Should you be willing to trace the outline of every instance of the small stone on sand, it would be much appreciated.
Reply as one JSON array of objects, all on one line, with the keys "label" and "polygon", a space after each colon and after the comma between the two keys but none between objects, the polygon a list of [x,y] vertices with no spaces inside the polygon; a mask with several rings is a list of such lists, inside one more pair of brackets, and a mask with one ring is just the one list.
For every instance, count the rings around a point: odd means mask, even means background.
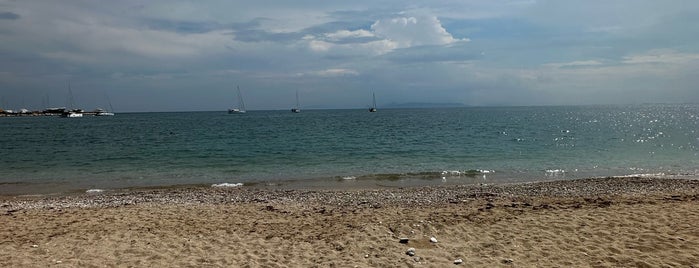
[{"label": "small stone on sand", "polygon": [[415,248],[409,248],[406,253],[406,254],[410,256],[414,256],[415,254]]}]

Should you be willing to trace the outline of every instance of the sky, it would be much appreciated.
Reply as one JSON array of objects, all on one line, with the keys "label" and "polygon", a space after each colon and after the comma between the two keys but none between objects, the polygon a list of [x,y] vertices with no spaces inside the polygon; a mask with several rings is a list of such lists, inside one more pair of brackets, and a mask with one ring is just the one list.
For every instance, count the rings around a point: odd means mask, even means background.
[{"label": "sky", "polygon": [[319,0],[202,1],[198,0],[101,1],[85,0],[0,0],[0,109],[41,109],[46,106],[68,106],[69,86],[76,106],[86,109],[112,106],[116,112],[179,111],[216,111],[237,106],[235,87],[240,86],[248,110],[288,109],[294,105],[297,90],[302,108],[367,108],[375,91],[378,107],[406,103],[459,103],[470,106],[671,103],[699,102],[699,0],[592,0],[586,1],[546,0],[436,1],[386,0],[323,1]]}]

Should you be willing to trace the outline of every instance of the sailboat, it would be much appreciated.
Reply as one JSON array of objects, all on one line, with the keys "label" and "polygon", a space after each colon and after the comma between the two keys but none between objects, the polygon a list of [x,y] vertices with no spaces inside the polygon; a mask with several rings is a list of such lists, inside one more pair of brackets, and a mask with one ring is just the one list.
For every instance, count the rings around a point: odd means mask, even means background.
[{"label": "sailboat", "polygon": [[76,118],[83,117],[83,110],[79,109],[73,109],[74,105],[75,107],[71,86],[69,81],[69,89],[68,110],[63,112],[62,117],[71,118]]},{"label": "sailboat", "polygon": [[296,106],[291,109],[291,112],[296,113],[300,113],[301,110],[300,109],[298,93],[298,89],[296,92]]},{"label": "sailboat", "polygon": [[112,112],[114,111],[110,100],[108,96],[107,97],[107,98],[109,105],[110,110],[108,111],[106,111],[102,109],[97,109],[95,116],[112,116],[116,115]]},{"label": "sailboat", "polygon": [[246,111],[242,96],[239,86],[237,86],[237,92],[238,104],[238,108],[236,108],[228,109],[228,113],[231,114],[247,113],[246,112]]},{"label": "sailboat", "polygon": [[372,92],[372,94],[373,100],[371,108],[370,107],[369,112],[377,112],[376,106],[375,93]]}]

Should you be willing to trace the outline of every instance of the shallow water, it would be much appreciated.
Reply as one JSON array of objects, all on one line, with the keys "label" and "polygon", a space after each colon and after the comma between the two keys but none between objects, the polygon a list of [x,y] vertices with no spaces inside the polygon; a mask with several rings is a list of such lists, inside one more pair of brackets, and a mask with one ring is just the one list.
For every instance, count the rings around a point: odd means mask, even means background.
[{"label": "shallow water", "polygon": [[674,175],[697,175],[699,168],[699,105],[637,105],[625,106],[500,107],[432,109],[383,109],[371,114],[364,110],[306,110],[297,114],[286,111],[250,111],[245,114],[229,114],[223,112],[149,113],[129,113],[108,117],[63,118],[51,117],[30,117],[0,118],[0,130],[4,134],[0,144],[3,159],[0,163],[0,194],[49,192],[74,190],[193,184],[235,183],[309,186],[334,183],[338,185],[371,184],[393,186],[454,183],[514,182],[639,174]]}]

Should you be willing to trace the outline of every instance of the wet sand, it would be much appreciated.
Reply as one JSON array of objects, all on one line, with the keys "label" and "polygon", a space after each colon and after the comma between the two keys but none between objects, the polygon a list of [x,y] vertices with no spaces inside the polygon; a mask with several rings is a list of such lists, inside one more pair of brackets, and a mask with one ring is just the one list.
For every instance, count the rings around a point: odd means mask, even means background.
[{"label": "wet sand", "polygon": [[[260,189],[251,187],[211,188],[198,187],[137,190],[56,196],[0,196],[0,267],[351,267],[695,267],[699,267],[699,181],[680,179],[607,178],[521,184],[336,190]],[[414,248],[414,257],[405,253]],[[400,238],[408,238],[408,243],[401,243]],[[464,263],[454,264],[459,258]]]}]

